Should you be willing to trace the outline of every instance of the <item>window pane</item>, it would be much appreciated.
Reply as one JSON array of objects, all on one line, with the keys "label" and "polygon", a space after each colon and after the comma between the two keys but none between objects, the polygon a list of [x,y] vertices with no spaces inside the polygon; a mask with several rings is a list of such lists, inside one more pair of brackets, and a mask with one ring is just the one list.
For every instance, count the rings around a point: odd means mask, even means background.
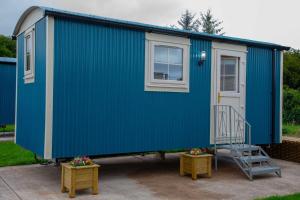
[{"label": "window pane", "polygon": [[235,77],[233,76],[222,76],[221,79],[220,83],[220,87],[221,91],[234,91],[236,90]]},{"label": "window pane", "polygon": [[235,57],[228,57],[222,56],[221,59],[221,64],[220,87],[221,91],[236,91],[236,80],[238,75],[237,72],[238,63],[237,62],[237,58]]},{"label": "window pane", "polygon": [[32,48],[32,44],[31,35],[28,35],[26,38],[26,52],[30,52]]},{"label": "window pane", "polygon": [[26,71],[29,71],[30,69],[30,56],[31,58],[30,53],[26,53]]},{"label": "window pane", "polygon": [[182,49],[180,48],[169,48],[169,64],[178,64],[182,65]]},{"label": "window pane", "polygon": [[182,65],[169,65],[169,80],[173,80],[182,81],[183,79],[183,69]]},{"label": "window pane", "polygon": [[155,46],[154,49],[154,53],[155,57],[154,58],[155,62],[163,63],[167,64],[168,62],[168,48],[164,46]]},{"label": "window pane", "polygon": [[154,79],[168,80],[168,66],[167,64],[163,64],[155,63],[154,66]]}]

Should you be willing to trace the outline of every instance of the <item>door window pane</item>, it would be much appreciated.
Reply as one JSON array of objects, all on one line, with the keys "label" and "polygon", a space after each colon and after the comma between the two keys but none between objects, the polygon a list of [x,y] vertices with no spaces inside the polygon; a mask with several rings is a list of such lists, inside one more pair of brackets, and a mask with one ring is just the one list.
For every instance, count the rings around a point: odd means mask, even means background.
[{"label": "door window pane", "polygon": [[156,46],[158,45],[154,46],[154,79],[164,80],[168,80],[183,81],[183,49],[181,48],[165,46]]},{"label": "door window pane", "polygon": [[238,78],[238,58],[234,57],[221,56],[221,67],[220,72],[221,70],[220,77],[220,90],[223,91],[239,91],[237,90],[238,84],[237,82]]}]

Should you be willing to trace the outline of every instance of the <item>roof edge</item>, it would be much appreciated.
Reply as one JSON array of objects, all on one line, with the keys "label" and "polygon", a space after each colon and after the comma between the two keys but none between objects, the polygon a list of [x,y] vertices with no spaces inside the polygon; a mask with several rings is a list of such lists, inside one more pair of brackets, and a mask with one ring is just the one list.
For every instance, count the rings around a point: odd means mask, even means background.
[{"label": "roof edge", "polygon": [[26,18],[32,11],[36,9],[40,9],[43,10],[44,14],[45,13],[45,9],[43,7],[37,6],[32,6],[30,7],[24,11],[22,15],[20,16],[19,20],[18,20],[13,32],[12,37],[15,38],[16,38],[16,37],[18,34],[22,25]]},{"label": "roof edge", "polygon": [[44,16],[48,15],[53,16],[64,17],[72,19],[85,21],[115,26],[133,29],[139,30],[147,32],[151,32],[177,36],[194,38],[210,40],[220,42],[228,42],[238,44],[243,44],[249,46],[263,47],[268,48],[280,50],[289,50],[290,47],[272,43],[252,40],[220,35],[217,35],[200,32],[196,32],[165,27],[160,26],[141,23],[104,17],[68,11],[52,8],[37,6],[32,6],[25,11],[21,16],[17,23],[17,24],[13,33],[13,37],[16,37],[19,31],[22,24],[26,18],[33,10],[38,9],[42,9]]},{"label": "roof edge", "polygon": [[15,64],[17,60],[15,59],[17,58],[9,57],[0,57],[0,63],[10,63]]}]

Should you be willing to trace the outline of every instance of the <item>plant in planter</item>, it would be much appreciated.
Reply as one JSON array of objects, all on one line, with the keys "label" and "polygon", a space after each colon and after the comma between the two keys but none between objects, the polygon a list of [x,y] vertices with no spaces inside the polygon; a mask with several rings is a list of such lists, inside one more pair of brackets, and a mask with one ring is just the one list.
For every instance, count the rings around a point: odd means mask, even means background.
[{"label": "plant in planter", "polygon": [[87,157],[75,157],[71,162],[67,163],[62,163],[61,189],[62,193],[68,191],[69,193],[69,197],[75,197],[75,194],[76,190],[81,189],[85,189],[92,188],[92,193],[94,194],[98,194],[98,171],[99,165],[93,163],[91,159]]},{"label": "plant in planter", "polygon": [[207,174],[208,177],[212,176],[211,175],[211,159],[212,155],[207,153],[206,154],[206,150],[198,148],[194,148],[192,149],[186,153],[182,154],[180,158],[180,175],[191,174],[193,180],[197,179],[197,175],[202,174]]}]

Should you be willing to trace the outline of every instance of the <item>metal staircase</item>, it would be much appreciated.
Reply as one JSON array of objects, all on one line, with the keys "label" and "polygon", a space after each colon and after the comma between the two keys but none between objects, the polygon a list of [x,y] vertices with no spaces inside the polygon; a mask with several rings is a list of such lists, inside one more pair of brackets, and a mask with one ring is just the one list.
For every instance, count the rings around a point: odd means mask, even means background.
[{"label": "metal staircase", "polygon": [[251,142],[251,126],[244,118],[236,109],[229,105],[215,105],[214,108],[214,131],[215,163],[215,167],[217,171],[218,158],[223,157],[228,157],[232,159],[239,167],[246,176],[251,180],[253,180],[253,176],[257,175],[273,173],[281,177],[281,168],[275,164],[264,150],[260,146],[252,145]]}]

